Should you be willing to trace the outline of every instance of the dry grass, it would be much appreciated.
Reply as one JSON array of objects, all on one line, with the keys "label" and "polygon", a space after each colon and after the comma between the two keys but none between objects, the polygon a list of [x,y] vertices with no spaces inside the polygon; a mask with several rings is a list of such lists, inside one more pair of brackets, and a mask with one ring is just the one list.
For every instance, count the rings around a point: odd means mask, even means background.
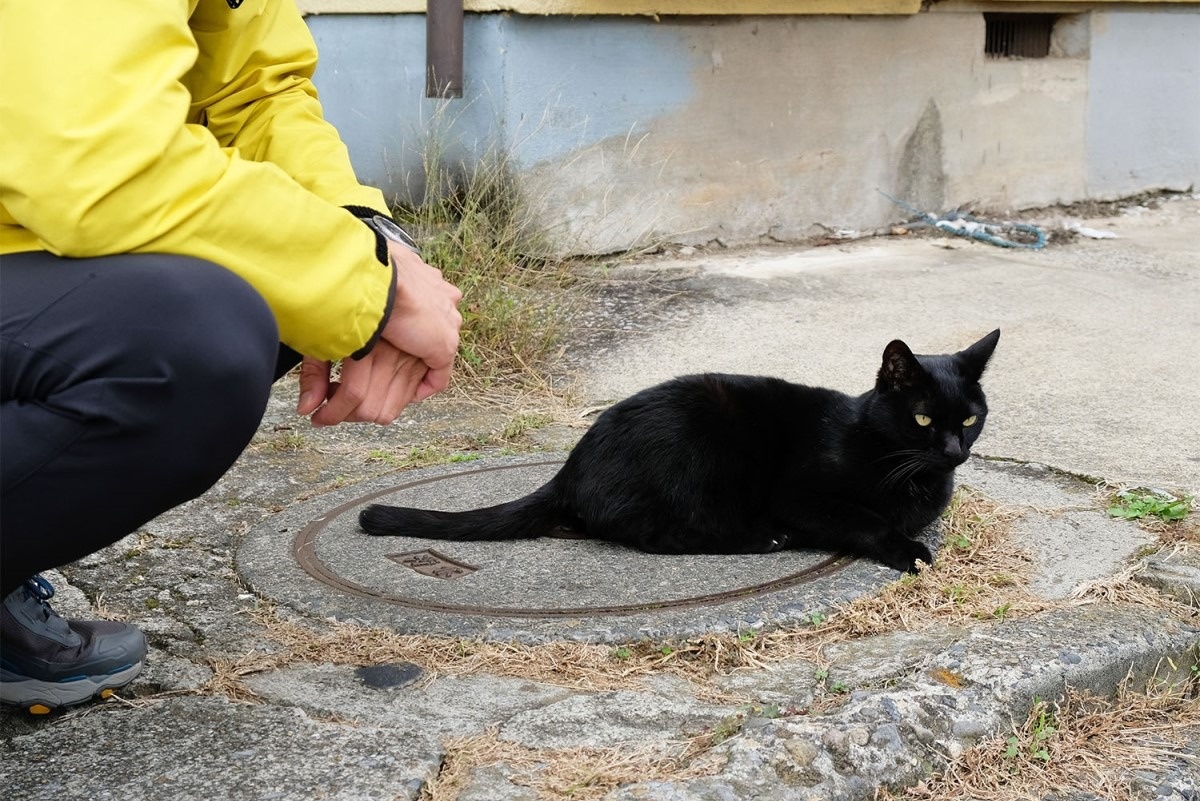
[{"label": "dry grass", "polygon": [[601,798],[619,785],[638,781],[679,780],[715,774],[720,768],[720,761],[710,757],[711,740],[705,737],[659,743],[651,746],[621,746],[602,748],[533,749],[500,740],[494,729],[484,734],[446,741],[447,756],[437,779],[422,786],[421,801],[453,801],[468,784],[475,768],[493,765],[515,784],[533,789],[541,798],[568,798],[584,801]]},{"label": "dry grass", "polygon": [[1161,544],[1165,546],[1181,545],[1195,547],[1200,545],[1200,516],[1193,510],[1187,517],[1177,521],[1165,521],[1154,518],[1149,518],[1138,521],[1140,527],[1156,536]]},{"label": "dry grass", "polygon": [[820,630],[848,639],[902,630],[916,630],[935,624],[959,625],[974,622],[1026,616],[1048,608],[1046,603],[1027,590],[1027,576],[1031,572],[1032,558],[1010,540],[1011,524],[1023,513],[1020,509],[1002,506],[974,489],[963,487],[956,494],[943,517],[943,543],[933,565],[882,588],[878,594],[858,598],[838,611]]},{"label": "dry grass", "polygon": [[570,262],[549,255],[544,235],[529,210],[530,206],[503,150],[493,147],[482,152],[474,162],[453,164],[447,159],[435,136],[424,152],[425,193],[419,206],[395,209],[395,217],[414,234],[424,259],[442,270],[446,278],[461,289],[463,323],[454,387],[470,395],[483,388],[504,392],[546,388],[543,368],[555,356],[562,333],[562,309],[572,301],[562,289],[573,281]]},{"label": "dry grass", "polygon": [[[1136,580],[1136,576],[1145,568],[1145,563],[1140,561],[1116,574],[1084,584],[1072,592],[1070,601],[1077,604],[1084,604],[1097,602],[1127,604],[1159,610],[1171,615],[1186,616],[1193,614],[1192,608],[1161,592],[1154,588]],[[1185,544],[1177,543],[1171,547],[1178,549],[1189,547]]]},{"label": "dry grass", "polygon": [[[1133,801],[1137,798],[1131,785],[1130,770],[1160,770],[1175,762],[1185,762],[1200,771],[1200,757],[1187,749],[1200,735],[1200,698],[1194,679],[1179,683],[1153,682],[1140,693],[1131,689],[1127,678],[1114,697],[1093,697],[1069,688],[1059,703],[1037,702],[1023,723],[1013,726],[1011,733],[995,736],[962,753],[945,772],[906,791],[902,797],[936,801],[1012,801],[1064,796],[1074,790],[1094,794],[1111,801]],[[891,793],[880,793],[879,799],[895,799]]]}]

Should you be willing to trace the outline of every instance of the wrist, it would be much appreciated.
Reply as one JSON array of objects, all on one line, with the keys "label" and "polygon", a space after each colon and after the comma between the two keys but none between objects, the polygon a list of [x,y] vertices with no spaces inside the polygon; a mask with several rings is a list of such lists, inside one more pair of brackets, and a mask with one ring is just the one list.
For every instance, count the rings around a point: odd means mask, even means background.
[{"label": "wrist", "polygon": [[384,265],[390,264],[388,249],[388,242],[397,242],[412,251],[419,254],[419,250],[413,237],[403,228],[388,216],[370,207],[349,205],[343,207],[372,230],[376,238],[376,258]]},{"label": "wrist", "polygon": [[411,235],[398,224],[391,219],[382,215],[375,215],[370,218],[364,219],[365,223],[387,242],[396,242],[419,255],[419,250],[415,241]]}]

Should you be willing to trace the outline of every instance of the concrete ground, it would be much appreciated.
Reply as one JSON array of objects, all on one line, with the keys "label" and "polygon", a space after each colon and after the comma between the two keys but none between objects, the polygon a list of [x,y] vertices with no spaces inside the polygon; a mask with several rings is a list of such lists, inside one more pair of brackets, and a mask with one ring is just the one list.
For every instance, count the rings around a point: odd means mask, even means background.
[{"label": "concrete ground", "polygon": [[[121,616],[145,629],[153,645],[147,671],[120,700],[38,720],[7,710],[0,717],[0,785],[5,799],[354,799],[598,797],[609,799],[870,799],[878,786],[913,786],[956,755],[1022,721],[1035,698],[1058,698],[1066,685],[1110,694],[1125,676],[1195,672],[1200,633],[1195,614],[1200,562],[1196,549],[1160,549],[1152,531],[1106,517],[1097,482],[1200,494],[1200,197],[1131,207],[1088,223],[1120,238],[1057,241],[1043,252],[1007,251],[963,240],[891,236],[802,249],[677,254],[618,269],[579,319],[566,360],[576,386],[571,409],[534,399],[501,407],[448,398],[427,402],[393,427],[313,430],[290,412],[295,388],[281,384],[255,443],[218,487],[108,549],[55,573],[60,611]],[[297,570],[290,546],[297,528],[378,488],[512,462],[504,452],[538,447],[556,459],[582,432],[589,410],[669,376],[703,370],[760,373],[857,392],[869,387],[885,343],[898,336],[923,353],[959,349],[998,326],[1004,332],[984,383],[992,406],[987,428],[959,479],[1020,514],[1012,525],[1013,542],[1033,555],[1025,574],[1036,601],[1029,614],[906,627],[828,645],[823,654],[797,654],[710,676],[673,670],[672,651],[768,636],[773,627],[801,628],[837,611],[815,603],[780,614],[769,604],[733,625],[720,604],[677,615],[704,626],[680,629],[689,640],[669,640],[670,626],[632,629],[587,652],[596,664],[574,661],[587,647],[532,625],[539,645],[497,645],[515,630],[436,624],[338,592]],[[1106,765],[1144,799],[1196,799],[1200,730],[1161,765]],[[1122,576],[1135,564],[1141,580],[1184,602],[1171,610],[1136,592],[1094,593],[1092,604],[1070,600],[1086,583]],[[540,579],[506,584],[509,601],[540,602],[559,591]],[[330,616],[403,632],[340,635]],[[860,593],[881,593],[896,575],[880,568],[859,583]],[[660,670],[624,670],[649,647],[661,653]],[[1081,800],[1111,797],[1064,786],[1044,795]],[[546,560],[564,562],[589,552],[562,547]],[[353,562],[354,539],[348,532],[334,551]],[[484,454],[469,465],[447,461],[449,453]],[[422,460],[442,463],[414,473],[394,470]],[[582,770],[558,785],[554,777],[573,766]],[[504,489],[478,481],[480,496]],[[624,769],[623,781],[597,778]]]}]

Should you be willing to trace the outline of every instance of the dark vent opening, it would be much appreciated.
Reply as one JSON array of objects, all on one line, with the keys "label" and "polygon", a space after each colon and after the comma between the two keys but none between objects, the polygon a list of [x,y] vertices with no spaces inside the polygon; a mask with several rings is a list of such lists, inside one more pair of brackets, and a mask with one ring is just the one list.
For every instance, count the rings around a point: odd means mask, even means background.
[{"label": "dark vent opening", "polygon": [[985,13],[985,55],[994,58],[1044,58],[1049,56],[1052,32],[1059,15],[1049,14]]}]

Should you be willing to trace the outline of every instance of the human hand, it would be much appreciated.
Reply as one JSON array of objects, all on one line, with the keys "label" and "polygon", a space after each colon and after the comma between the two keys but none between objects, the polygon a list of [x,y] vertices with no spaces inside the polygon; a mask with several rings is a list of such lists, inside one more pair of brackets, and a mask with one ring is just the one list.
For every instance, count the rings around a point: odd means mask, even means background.
[{"label": "human hand", "polygon": [[311,421],[315,427],[331,426],[343,422],[370,422],[386,425],[394,421],[408,404],[414,401],[429,369],[422,360],[398,350],[382,340],[367,355],[358,360],[347,359],[342,363],[340,381],[330,381],[331,363],[306,356],[300,366],[300,397],[297,408],[299,415],[312,415]]},{"label": "human hand", "polygon": [[463,293],[444,279],[440,270],[427,264],[405,245],[389,241],[388,246],[397,274],[396,296],[390,317],[381,334],[380,343],[387,342],[397,350],[415,357],[428,367],[412,400],[420,401],[446,388],[457,349],[462,319],[457,307]]}]

